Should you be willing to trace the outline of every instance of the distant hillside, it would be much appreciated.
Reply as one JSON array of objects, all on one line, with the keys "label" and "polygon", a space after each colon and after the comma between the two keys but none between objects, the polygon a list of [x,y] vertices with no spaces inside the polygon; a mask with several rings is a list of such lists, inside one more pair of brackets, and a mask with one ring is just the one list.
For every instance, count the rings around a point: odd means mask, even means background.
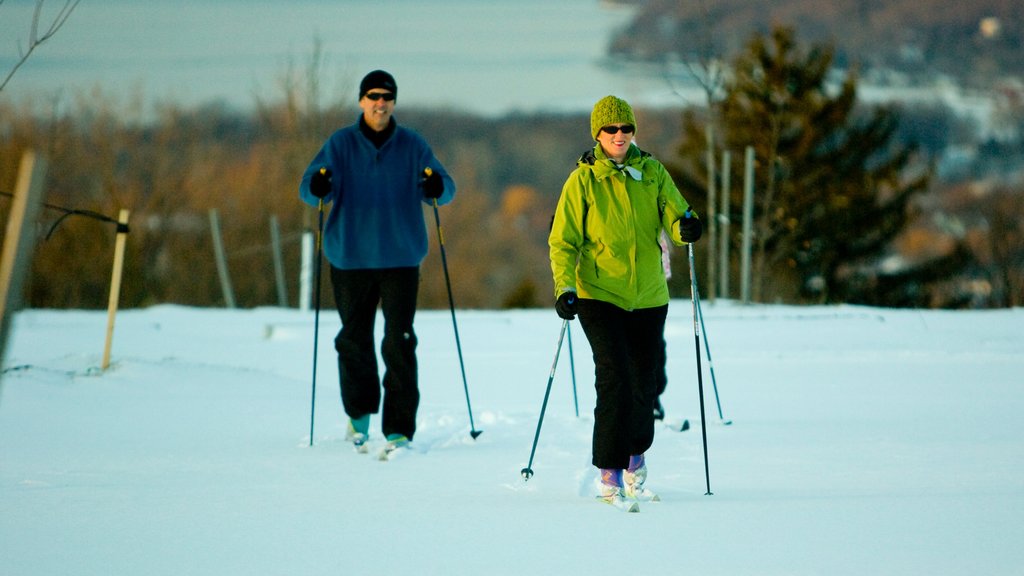
[{"label": "distant hillside", "polygon": [[667,57],[688,60],[708,53],[730,60],[755,31],[764,32],[777,24],[794,26],[802,43],[828,41],[836,45],[838,65],[860,64],[864,69],[895,70],[916,77],[931,77],[938,73],[947,74],[969,85],[990,85],[993,80],[1008,75],[1024,75],[1024,2],[1019,0],[818,0],[650,0],[640,4],[633,22],[613,38],[609,47],[610,55],[630,60],[657,61]]}]

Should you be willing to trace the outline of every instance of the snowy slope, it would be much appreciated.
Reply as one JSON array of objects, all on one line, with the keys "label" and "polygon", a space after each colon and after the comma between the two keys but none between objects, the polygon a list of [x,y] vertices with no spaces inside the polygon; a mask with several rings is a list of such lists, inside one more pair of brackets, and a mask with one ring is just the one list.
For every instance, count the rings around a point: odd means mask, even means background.
[{"label": "snowy slope", "polygon": [[[627,515],[592,500],[589,461],[593,367],[579,323],[571,323],[580,418],[574,412],[569,356],[563,348],[529,481],[519,476],[530,453],[561,321],[550,311],[460,311],[458,317],[475,424],[484,433],[473,441],[448,310],[417,314],[422,401],[414,450],[388,463],[356,453],[345,443],[332,338],[339,324],[334,313],[322,313],[314,447],[309,447],[313,314],[280,309],[225,311],[166,306],[122,312],[117,319],[112,369],[98,370],[107,318],[104,312],[26,311],[17,317],[0,396],[0,575],[359,574],[1024,574],[1024,311],[955,312],[887,310],[847,306],[806,308],[705,303],[704,313],[723,413],[734,425],[720,425],[706,357],[703,362],[712,496],[706,495],[690,302],[672,302],[667,330],[670,383],[664,401],[670,419],[689,418],[695,426],[682,434],[661,427],[649,456],[650,484],[665,500]],[[379,419],[373,418],[371,442],[380,443]]]}]

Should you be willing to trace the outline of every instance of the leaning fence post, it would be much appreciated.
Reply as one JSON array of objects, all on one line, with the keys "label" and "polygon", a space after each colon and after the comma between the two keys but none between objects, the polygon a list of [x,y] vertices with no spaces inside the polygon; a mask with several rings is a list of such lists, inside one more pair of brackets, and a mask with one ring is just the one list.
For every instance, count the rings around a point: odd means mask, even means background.
[{"label": "leaning fence post", "polygon": [[8,220],[0,264],[0,367],[2,367],[10,327],[13,316],[21,307],[23,303],[22,289],[25,276],[29,268],[31,256],[35,246],[34,227],[41,203],[43,183],[47,168],[45,159],[28,150],[22,157],[14,196]]},{"label": "leaning fence post", "polygon": [[229,308],[235,308],[236,306],[221,235],[218,213],[216,209],[210,209],[209,214],[211,229],[211,233],[214,246],[216,264],[226,306]]},{"label": "leaning fence post", "polygon": [[119,213],[110,291],[108,303],[108,319],[104,351],[101,366],[101,370],[106,370],[110,364],[111,348],[116,314],[118,307],[123,268],[126,239],[129,231],[128,223],[129,211],[123,208]]}]

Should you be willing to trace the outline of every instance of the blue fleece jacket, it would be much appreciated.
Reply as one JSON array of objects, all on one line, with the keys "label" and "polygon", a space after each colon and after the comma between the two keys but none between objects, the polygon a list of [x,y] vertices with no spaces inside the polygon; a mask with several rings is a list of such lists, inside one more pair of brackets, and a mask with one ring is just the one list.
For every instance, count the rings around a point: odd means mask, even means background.
[{"label": "blue fleece jacket", "polygon": [[427,236],[422,204],[432,204],[433,200],[427,200],[420,184],[425,168],[429,167],[443,178],[444,192],[437,202],[442,205],[451,201],[455,192],[455,184],[423,138],[412,130],[399,126],[379,150],[361,131],[358,119],[355,124],[336,131],[325,143],[305,171],[299,188],[300,198],[311,206],[318,206],[318,199],[310,193],[309,184],[312,175],[324,166],[332,172],[332,190],[324,199],[324,203],[333,203],[324,227],[323,250],[330,264],[339,269],[373,269],[418,266],[427,254]]}]

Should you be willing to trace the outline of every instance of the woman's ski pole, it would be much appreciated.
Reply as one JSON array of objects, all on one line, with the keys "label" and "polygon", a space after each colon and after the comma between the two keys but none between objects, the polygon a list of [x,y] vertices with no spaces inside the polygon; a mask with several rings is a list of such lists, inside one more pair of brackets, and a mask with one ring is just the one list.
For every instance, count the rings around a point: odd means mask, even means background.
[{"label": "woman's ski pole", "polygon": [[[700,330],[698,321],[697,288],[695,272],[693,244],[687,244],[691,287],[691,300],[692,304],[695,341],[696,360],[702,431],[703,448],[707,491],[705,495],[711,495],[707,441],[707,431],[705,413],[700,350]],[[689,209],[685,217],[691,217]]]},{"label": "woman's ski pole", "polygon": [[718,414],[721,424],[726,425],[731,425],[733,421],[724,419],[718,392],[716,378],[706,330],[704,323],[700,297],[697,291],[696,298],[697,311],[700,321],[700,325],[704,340],[705,351],[708,359],[709,368],[712,381]]},{"label": "woman's ski pole", "polygon": [[569,320],[563,320],[563,321],[553,362],[551,367],[540,414],[527,467],[520,470],[525,482],[533,476],[532,465],[538,442],[544,416],[561,349],[563,340],[567,330]]},{"label": "woman's ski pole", "polygon": [[571,328],[567,328],[568,349],[569,355],[572,382],[575,416],[579,418],[578,398],[577,393],[576,376],[574,362],[574,357],[571,332]]},{"label": "woman's ski pole", "polygon": [[[473,418],[467,381],[455,312],[455,308],[449,273],[447,263],[444,239],[439,216],[438,203],[436,197],[433,201],[433,206],[441,256],[451,313],[457,350],[464,389],[465,393],[471,428],[471,438],[476,439],[483,431],[475,429]],[[424,176],[428,177],[434,172],[429,167],[424,170]]]}]

